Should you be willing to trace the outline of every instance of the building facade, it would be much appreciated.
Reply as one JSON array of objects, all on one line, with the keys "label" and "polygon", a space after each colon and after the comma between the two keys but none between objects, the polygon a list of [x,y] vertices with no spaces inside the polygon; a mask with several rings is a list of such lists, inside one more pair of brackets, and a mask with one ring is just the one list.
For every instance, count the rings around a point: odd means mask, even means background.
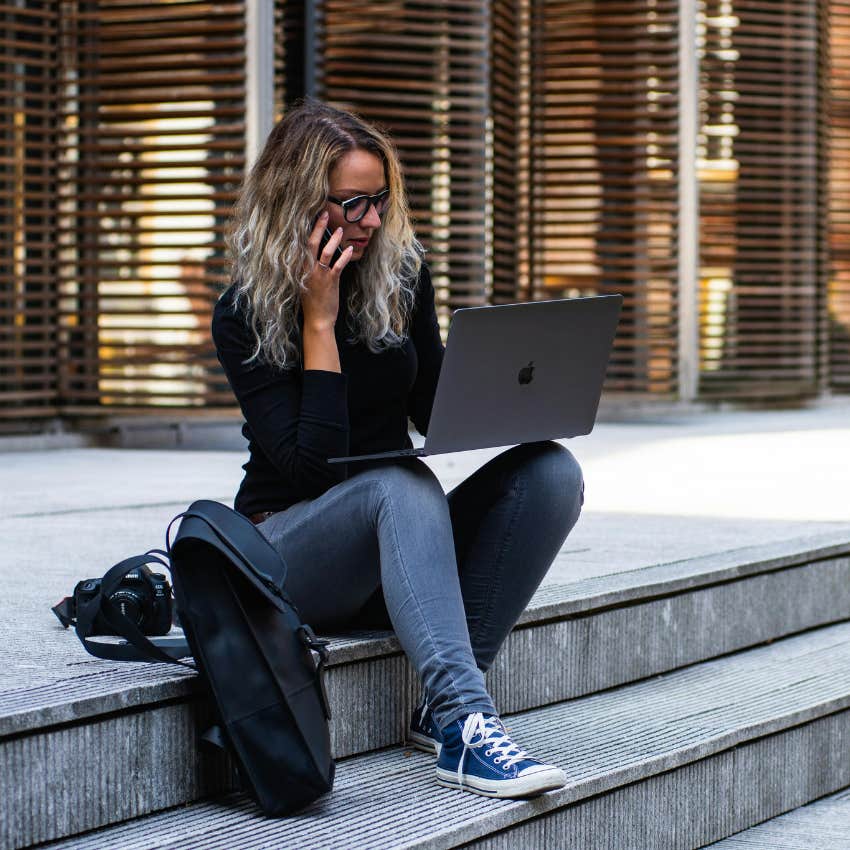
[{"label": "building facade", "polygon": [[427,248],[445,329],[456,307],[619,292],[626,300],[607,380],[606,393],[657,400],[787,402],[850,392],[850,3],[828,0],[443,0],[178,2],[111,0],[19,0],[2,5],[0,136],[0,432],[35,430],[61,417],[230,409],[234,403],[214,357],[209,328],[212,305],[230,278],[224,237],[239,184],[274,122],[296,98],[308,93],[357,111],[389,129],[399,146],[419,237]]}]

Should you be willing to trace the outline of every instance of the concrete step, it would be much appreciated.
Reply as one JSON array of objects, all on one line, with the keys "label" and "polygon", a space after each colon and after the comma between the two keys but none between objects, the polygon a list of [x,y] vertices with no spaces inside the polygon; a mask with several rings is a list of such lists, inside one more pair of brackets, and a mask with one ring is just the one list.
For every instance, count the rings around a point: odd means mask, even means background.
[{"label": "concrete step", "polygon": [[[850,617],[850,543],[824,536],[692,559],[540,589],[509,640],[488,680],[502,714],[520,712],[578,697]],[[60,635],[72,660],[65,672],[37,686],[0,689],[0,782],[13,786],[2,799],[15,801],[11,817],[8,803],[1,807],[0,847],[11,847],[58,838],[209,796],[234,787],[230,769],[223,759],[197,751],[196,736],[210,709],[196,698],[194,675],[171,665],[108,663],[88,657],[72,635]],[[401,743],[417,692],[413,675],[391,633],[362,633],[333,639],[327,686],[333,707],[332,733],[335,755],[343,757]],[[61,788],[62,804],[57,806],[56,791]]]},{"label": "concrete step", "polygon": [[588,847],[644,850],[700,847],[850,785],[850,760],[845,756],[850,735],[850,624],[838,624],[626,686],[518,714],[507,719],[514,736],[534,753],[563,766],[570,780],[568,787],[530,801],[496,801],[441,788],[434,783],[434,757],[396,747],[343,760],[334,791],[294,818],[273,820],[263,817],[240,793],[161,813],[49,845],[53,848],[207,848],[304,848]]},{"label": "concrete step", "polygon": [[850,788],[839,793],[802,807],[712,844],[703,850],[847,850],[850,846]]}]

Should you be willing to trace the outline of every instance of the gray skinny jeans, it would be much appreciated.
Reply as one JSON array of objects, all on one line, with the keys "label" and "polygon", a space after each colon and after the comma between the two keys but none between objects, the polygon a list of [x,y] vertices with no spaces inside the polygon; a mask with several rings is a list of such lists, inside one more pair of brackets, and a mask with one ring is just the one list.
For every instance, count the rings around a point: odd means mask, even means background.
[{"label": "gray skinny jeans", "polygon": [[579,516],[584,492],[581,469],[570,452],[553,441],[518,445],[493,458],[446,495],[429,466],[415,458],[351,466],[354,474],[315,499],[299,502],[256,526],[283,557],[288,567],[286,586],[304,621],[320,632],[370,625],[392,626],[421,680],[439,729],[472,712],[497,713],[483,675],[540,583]]}]

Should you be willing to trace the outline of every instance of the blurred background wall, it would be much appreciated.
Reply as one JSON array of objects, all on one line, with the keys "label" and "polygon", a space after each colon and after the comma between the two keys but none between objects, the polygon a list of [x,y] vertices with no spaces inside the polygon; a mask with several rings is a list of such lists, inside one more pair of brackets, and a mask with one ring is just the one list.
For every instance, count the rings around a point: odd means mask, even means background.
[{"label": "blurred background wall", "polygon": [[208,328],[212,306],[230,278],[223,236],[240,181],[274,121],[305,92],[357,111],[390,130],[401,152],[418,235],[427,248],[445,330],[454,307],[619,292],[626,297],[605,393],[646,402],[798,403],[850,392],[850,3],[836,0],[432,0],[185,2],[121,0],[3,0],[0,47],[0,432],[34,432],[52,422],[101,415],[232,411],[233,400],[216,362]]}]

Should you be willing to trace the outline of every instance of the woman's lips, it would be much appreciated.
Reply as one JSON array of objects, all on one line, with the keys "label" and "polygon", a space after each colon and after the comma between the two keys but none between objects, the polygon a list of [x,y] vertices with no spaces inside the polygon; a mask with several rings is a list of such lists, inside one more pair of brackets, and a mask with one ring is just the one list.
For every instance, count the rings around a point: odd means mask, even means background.
[{"label": "woman's lips", "polygon": [[369,239],[351,239],[350,242],[354,247],[359,248],[364,248],[368,245]]}]

